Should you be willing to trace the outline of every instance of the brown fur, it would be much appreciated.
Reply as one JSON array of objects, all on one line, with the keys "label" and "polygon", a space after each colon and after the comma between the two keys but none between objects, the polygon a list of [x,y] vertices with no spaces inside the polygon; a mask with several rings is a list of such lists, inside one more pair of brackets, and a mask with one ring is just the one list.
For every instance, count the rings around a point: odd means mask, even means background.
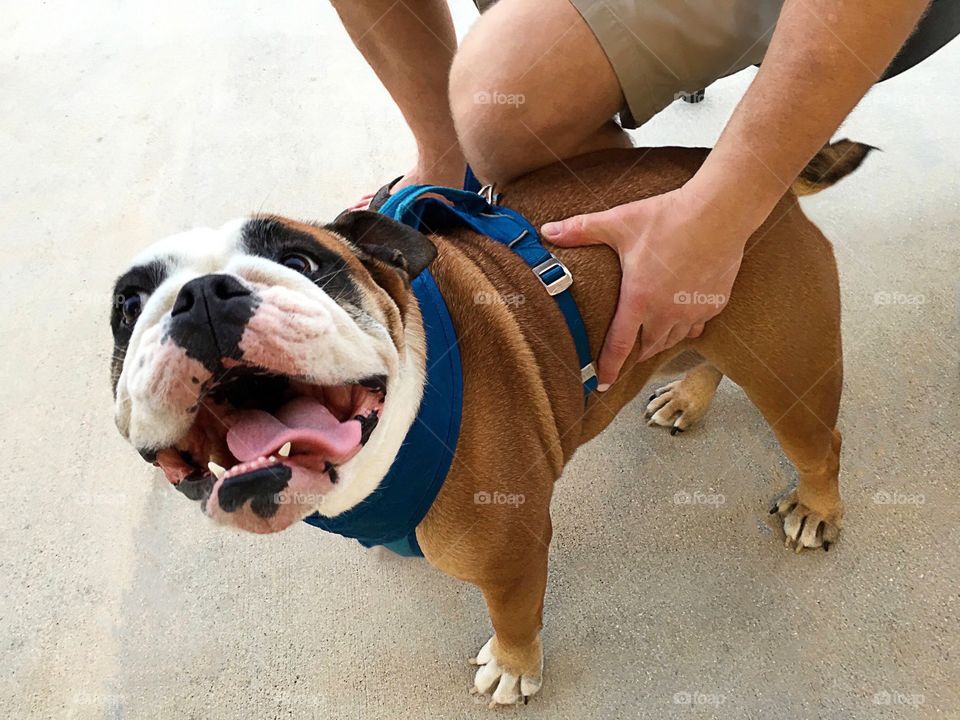
[{"label": "brown fur", "polygon": [[[553,486],[575,449],[600,433],[658,369],[673,359],[695,354],[709,364],[692,372],[700,375],[699,393],[708,403],[722,372],[742,387],[770,424],[800,476],[799,489],[779,506],[789,522],[823,524],[822,540],[834,540],[842,514],[838,485],[840,434],[835,428],[842,380],[838,275],[831,245],[801,211],[793,194],[789,192],[750,241],[728,305],[695,341],[689,339],[643,363],[635,363],[636,349],[620,378],[607,393],[592,395],[584,406],[576,354],[562,316],[527,267],[508,250],[466,230],[435,239],[440,253],[431,268],[444,294],[458,332],[464,379],[463,423],[453,465],[444,486],[416,534],[428,560],[443,571],[477,585],[484,594],[496,634],[493,651],[500,665],[518,675],[535,672],[551,530],[549,507]],[[535,225],[577,214],[597,211],[677,188],[694,173],[706,154],[706,150],[666,148],[600,152],[532,174],[504,188],[505,203],[526,215]],[[620,271],[615,253],[603,246],[555,250],[574,273],[573,290],[595,351],[600,347],[617,302]],[[524,496],[523,505],[478,504],[474,494],[498,492]],[[523,298],[522,305],[477,302],[495,297]]]},{"label": "brown fur", "polygon": [[813,194],[828,188],[858,168],[875,147],[846,139],[842,139],[826,146],[816,155],[802,172],[793,185],[793,192],[800,196]]}]

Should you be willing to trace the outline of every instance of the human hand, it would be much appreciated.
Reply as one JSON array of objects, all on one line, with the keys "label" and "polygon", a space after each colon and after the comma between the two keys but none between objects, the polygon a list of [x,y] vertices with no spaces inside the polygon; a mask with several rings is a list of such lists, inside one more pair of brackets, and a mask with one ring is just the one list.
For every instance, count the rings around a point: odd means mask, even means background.
[{"label": "human hand", "polygon": [[703,331],[705,323],[720,312],[727,302],[742,259],[745,243],[754,228],[734,211],[725,210],[725,205],[706,200],[705,196],[687,185],[672,191],[597,213],[575,216],[559,222],[545,224],[541,230],[545,239],[560,247],[606,244],[618,253],[622,270],[622,281],[617,308],[598,359],[599,389],[605,390],[615,381],[640,334],[639,362],[671,347],[686,337],[698,337]]},{"label": "human hand", "polygon": [[[458,188],[462,186],[466,167],[465,162],[459,152],[450,151],[439,160],[433,161],[418,159],[417,164],[397,179],[390,189],[391,194],[405,187],[412,185],[437,185]],[[345,209],[348,211],[367,210],[376,192],[371,192],[363,195],[352,205]]]}]

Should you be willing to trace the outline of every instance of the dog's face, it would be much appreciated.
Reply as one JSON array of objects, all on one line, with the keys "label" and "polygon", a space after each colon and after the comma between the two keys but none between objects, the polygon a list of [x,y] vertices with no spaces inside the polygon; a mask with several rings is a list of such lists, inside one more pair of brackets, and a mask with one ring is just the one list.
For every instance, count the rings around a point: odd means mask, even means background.
[{"label": "dog's face", "polygon": [[372,492],[388,470],[419,405],[423,384],[424,340],[408,282],[435,257],[436,249],[424,235],[371,212],[347,213],[323,228],[269,216],[238,220],[217,229],[197,229],[169,237],[150,247],[116,283],[111,321],[115,344],[112,368],[116,425],[145,459],[160,466],[168,480],[218,522],[257,532],[280,531],[316,510],[330,517],[351,508]]}]

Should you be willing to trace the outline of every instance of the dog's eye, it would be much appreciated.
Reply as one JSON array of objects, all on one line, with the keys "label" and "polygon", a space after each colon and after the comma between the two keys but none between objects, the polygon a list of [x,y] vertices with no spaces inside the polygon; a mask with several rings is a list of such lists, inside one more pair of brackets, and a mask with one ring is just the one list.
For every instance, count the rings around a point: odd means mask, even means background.
[{"label": "dog's eye", "polygon": [[309,256],[302,253],[289,253],[281,258],[281,264],[293,270],[302,274],[307,274],[316,271],[318,267],[317,263]]},{"label": "dog's eye", "polygon": [[132,290],[121,294],[118,298],[118,303],[121,309],[122,316],[124,325],[131,328],[135,323],[141,312],[146,298],[146,292]]}]

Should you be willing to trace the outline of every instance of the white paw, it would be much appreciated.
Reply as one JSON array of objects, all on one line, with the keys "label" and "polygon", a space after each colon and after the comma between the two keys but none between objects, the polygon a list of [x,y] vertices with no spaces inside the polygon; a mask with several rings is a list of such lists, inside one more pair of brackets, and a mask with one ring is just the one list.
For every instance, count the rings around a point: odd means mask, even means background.
[{"label": "white paw", "polygon": [[682,432],[691,424],[690,417],[684,417],[689,401],[681,396],[680,386],[682,381],[674,381],[656,391],[649,399],[645,414],[649,426],[658,425],[670,428],[672,435]]},{"label": "white paw", "polygon": [[525,704],[529,697],[538,692],[542,684],[543,659],[541,654],[538,665],[535,671],[518,676],[504,670],[499,664],[492,651],[493,636],[470,662],[480,666],[475,675],[472,694],[487,694],[493,690],[489,707],[493,708],[499,705],[511,705],[519,703],[522,699]]},{"label": "white paw", "polygon": [[649,398],[645,413],[649,426],[657,425],[670,428],[671,436],[683,432],[702,419],[708,409],[715,391],[715,387],[691,380],[689,375],[684,378],[670,383],[660,388]]},{"label": "white paw", "polygon": [[798,491],[794,488],[786,492],[778,499],[770,510],[770,514],[777,514],[782,518],[785,537],[785,546],[799,553],[805,548],[823,548],[826,552],[835,543],[840,533],[840,521],[842,517],[842,511],[834,511],[830,520],[815,512],[799,501]]}]

